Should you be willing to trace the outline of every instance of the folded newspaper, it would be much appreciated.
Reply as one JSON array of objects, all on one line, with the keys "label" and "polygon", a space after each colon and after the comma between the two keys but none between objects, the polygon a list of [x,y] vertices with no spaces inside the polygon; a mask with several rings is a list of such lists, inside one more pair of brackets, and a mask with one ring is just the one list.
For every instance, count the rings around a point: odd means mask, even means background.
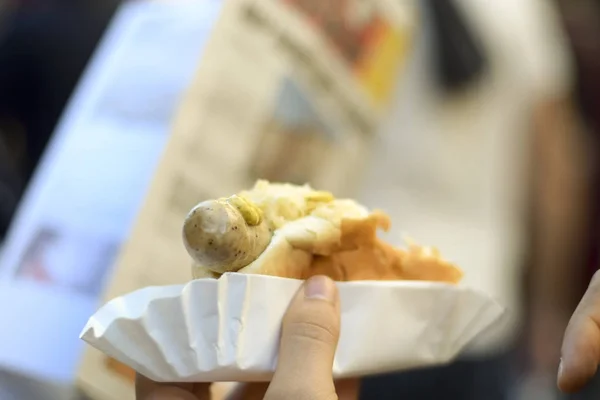
[{"label": "folded newspaper", "polygon": [[502,314],[502,307],[483,294],[458,285],[463,271],[441,257],[435,249],[410,243],[406,250],[393,247],[376,237],[378,228],[389,229],[390,220],[382,211],[370,211],[352,200],[335,198],[331,193],[314,190],[308,185],[275,184],[260,180],[253,188],[227,198],[203,201],[191,210],[183,225],[183,240],[193,263],[191,273],[196,279],[187,284],[145,288],[112,300],[90,319],[81,336],[89,344],[152,379],[165,382],[268,381],[274,373],[282,318],[301,281],[315,275],[326,275],[338,281],[341,300],[342,331],[333,367],[334,376],[339,378],[354,377],[445,363],[455,357],[466,344]]}]

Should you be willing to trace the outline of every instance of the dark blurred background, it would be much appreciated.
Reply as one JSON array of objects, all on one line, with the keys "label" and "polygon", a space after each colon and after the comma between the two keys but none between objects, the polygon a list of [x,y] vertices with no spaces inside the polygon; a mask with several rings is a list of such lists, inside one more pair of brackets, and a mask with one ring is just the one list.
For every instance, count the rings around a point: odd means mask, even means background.
[{"label": "dark blurred background", "polygon": [[0,156],[0,235],[4,235],[22,192],[32,176],[68,100],[118,5],[118,1],[73,1],[69,0],[29,1],[8,0],[0,2]]},{"label": "dark blurred background", "polygon": [[[600,0],[548,0],[559,19],[559,27],[565,38],[568,62],[572,66],[573,84],[568,90],[541,100],[534,108],[532,123],[536,128],[533,150],[543,161],[534,166],[530,211],[527,216],[529,253],[525,256],[527,267],[521,284],[527,300],[526,323],[515,346],[491,364],[472,364],[464,360],[452,368],[429,371],[430,375],[410,375],[383,377],[366,382],[364,398],[384,398],[382,393],[394,393],[402,384],[423,389],[438,384],[445,389],[445,399],[543,399],[560,398],[554,389],[553,377],[559,353],[560,339],[567,320],[600,263]],[[0,0],[0,241],[8,231],[20,201],[32,178],[73,91],[119,5],[119,1],[67,0]],[[487,71],[495,71],[494,60],[487,55],[485,39],[468,21],[468,13],[461,13],[461,1],[429,0],[428,5],[428,23],[434,38],[431,81],[440,88],[439,95],[451,102],[472,85],[477,85]],[[4,399],[2,388],[15,399],[29,400],[67,398],[65,392],[49,393],[56,388],[27,378],[27,374],[4,371],[0,377],[0,398]],[[468,395],[458,393],[452,398],[452,385],[479,387]],[[600,398],[600,390],[591,387],[581,398]],[[554,37],[537,37],[540,46],[558,40]],[[561,253],[553,252],[556,242],[569,244]],[[513,385],[513,389],[495,393],[497,385]],[[493,380],[493,374],[512,376],[510,380]],[[408,391],[416,398],[439,398]],[[504,62],[518,62],[519,54],[512,54],[513,59]],[[571,155],[566,157],[562,151],[568,148]]]}]

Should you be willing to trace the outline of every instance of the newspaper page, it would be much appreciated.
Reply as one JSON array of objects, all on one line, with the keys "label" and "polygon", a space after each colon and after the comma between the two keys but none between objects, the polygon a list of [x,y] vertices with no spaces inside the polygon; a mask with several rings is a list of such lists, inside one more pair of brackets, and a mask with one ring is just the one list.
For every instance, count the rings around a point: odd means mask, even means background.
[{"label": "newspaper page", "polygon": [[[189,210],[200,201],[226,196],[253,185],[257,179],[310,184],[333,192],[338,196],[351,196],[356,192],[381,122],[393,103],[393,95],[409,50],[417,19],[415,4],[411,1],[383,0],[235,0],[225,2],[199,63],[195,77],[174,120],[172,133],[131,235],[119,258],[112,281],[105,296],[107,300],[146,286],[186,283],[191,277],[190,262],[181,238],[182,223]],[[133,372],[89,347],[79,373],[79,385],[94,399],[133,399],[132,383]]]},{"label": "newspaper page", "polygon": [[174,8],[169,3],[142,1],[124,2],[113,17],[74,91],[24,195],[0,250],[0,305],[0,320],[6,323],[0,331],[0,369],[60,385],[72,385],[83,353],[87,345],[77,337],[89,317],[97,308],[112,272],[122,244],[129,236],[172,130],[173,117],[196,72],[198,59],[211,32],[206,26],[209,19],[211,28],[219,14],[220,1],[179,0]]}]

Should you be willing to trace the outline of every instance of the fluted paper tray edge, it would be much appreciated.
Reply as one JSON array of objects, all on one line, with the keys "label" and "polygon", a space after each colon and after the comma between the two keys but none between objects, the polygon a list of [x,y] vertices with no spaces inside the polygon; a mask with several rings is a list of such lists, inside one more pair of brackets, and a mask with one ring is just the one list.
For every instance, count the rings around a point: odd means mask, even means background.
[{"label": "fluted paper tray edge", "polygon": [[[221,381],[267,381],[272,376],[276,363],[281,321],[289,303],[302,282],[297,280],[267,276],[230,273],[217,280],[209,279],[196,280],[183,285],[148,287],[111,300],[91,317],[79,337],[97,349],[156,381],[184,382]],[[405,281],[338,282],[341,302],[341,333],[333,368],[334,376],[338,378],[361,376],[448,363],[478,334],[487,329],[504,313],[504,308],[486,294],[468,287],[429,282]]]}]

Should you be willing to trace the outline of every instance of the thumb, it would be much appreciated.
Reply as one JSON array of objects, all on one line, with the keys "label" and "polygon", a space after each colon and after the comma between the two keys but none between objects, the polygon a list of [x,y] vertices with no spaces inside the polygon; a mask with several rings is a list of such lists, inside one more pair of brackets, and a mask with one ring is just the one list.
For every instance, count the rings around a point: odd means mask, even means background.
[{"label": "thumb", "polygon": [[593,378],[597,371],[600,363],[600,272],[597,272],[568,324],[563,341],[562,352],[562,360],[559,368],[558,385],[563,392],[572,393],[580,390]]},{"label": "thumb", "polygon": [[264,399],[274,400],[279,399],[316,398],[322,399],[335,398],[335,390],[332,373],[333,362],[340,331],[340,319],[339,300],[337,288],[332,280],[324,276],[315,276],[306,281],[293,300],[283,320],[282,334],[277,367],[272,381]]}]

